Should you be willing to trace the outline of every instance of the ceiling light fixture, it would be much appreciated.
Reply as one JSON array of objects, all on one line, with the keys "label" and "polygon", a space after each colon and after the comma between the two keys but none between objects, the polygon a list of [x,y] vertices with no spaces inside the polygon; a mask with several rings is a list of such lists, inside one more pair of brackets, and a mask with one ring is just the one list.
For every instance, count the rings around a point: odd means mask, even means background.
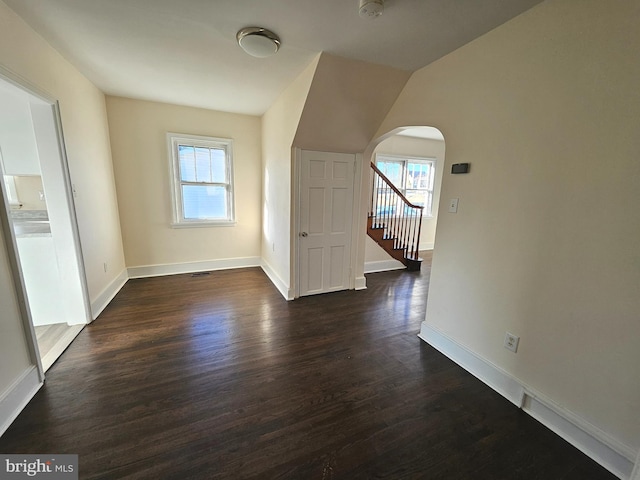
[{"label": "ceiling light fixture", "polygon": [[384,0],[360,0],[359,15],[363,18],[375,18],[381,16],[384,10]]},{"label": "ceiling light fixture", "polygon": [[238,31],[236,36],[239,46],[247,53],[255,57],[262,58],[274,55],[278,50],[281,43],[279,37],[271,31],[261,27],[246,27]]}]

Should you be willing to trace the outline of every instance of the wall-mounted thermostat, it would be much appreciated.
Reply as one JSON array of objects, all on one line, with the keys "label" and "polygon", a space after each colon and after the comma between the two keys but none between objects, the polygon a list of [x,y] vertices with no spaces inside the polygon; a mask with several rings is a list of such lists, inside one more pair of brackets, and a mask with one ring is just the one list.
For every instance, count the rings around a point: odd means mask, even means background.
[{"label": "wall-mounted thermostat", "polygon": [[453,164],[451,169],[451,173],[454,174],[464,174],[469,172],[470,164],[468,163],[459,163],[457,164]]}]

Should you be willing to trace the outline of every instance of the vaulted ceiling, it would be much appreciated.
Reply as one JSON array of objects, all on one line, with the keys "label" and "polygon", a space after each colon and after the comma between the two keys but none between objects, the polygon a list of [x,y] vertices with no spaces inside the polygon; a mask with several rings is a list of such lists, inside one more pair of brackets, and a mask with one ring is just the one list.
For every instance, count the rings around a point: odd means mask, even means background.
[{"label": "vaulted ceiling", "polygon": [[[3,0],[96,85],[107,94],[255,115],[263,114],[278,96],[317,54],[324,51],[339,56],[388,66],[407,71],[414,71],[436,60],[534,6],[542,0],[386,0],[384,15],[374,19],[364,19],[358,16],[358,0]],[[273,30],[282,40],[281,50],[271,58],[254,58],[243,52],[236,43],[236,32],[242,27],[258,25]]]}]

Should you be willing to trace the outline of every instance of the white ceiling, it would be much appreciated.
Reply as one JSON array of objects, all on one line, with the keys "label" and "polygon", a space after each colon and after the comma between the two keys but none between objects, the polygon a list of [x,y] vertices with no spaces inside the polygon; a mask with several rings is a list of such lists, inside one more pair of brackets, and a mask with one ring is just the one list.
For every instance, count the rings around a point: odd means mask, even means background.
[{"label": "white ceiling", "polygon": [[[373,20],[361,19],[358,14],[358,0],[3,0],[104,92],[108,94],[256,115],[264,113],[277,97],[317,54],[322,51],[341,56],[414,71],[449,53],[535,5],[542,0],[386,0],[384,15]],[[263,59],[251,57],[238,48],[235,37],[237,31],[244,26],[261,26],[277,32],[282,41],[282,47],[275,56]]]},{"label": "white ceiling", "polygon": [[444,141],[444,137],[438,128],[430,127],[425,126],[423,127],[416,127],[406,128],[398,133],[397,135],[424,139]]}]

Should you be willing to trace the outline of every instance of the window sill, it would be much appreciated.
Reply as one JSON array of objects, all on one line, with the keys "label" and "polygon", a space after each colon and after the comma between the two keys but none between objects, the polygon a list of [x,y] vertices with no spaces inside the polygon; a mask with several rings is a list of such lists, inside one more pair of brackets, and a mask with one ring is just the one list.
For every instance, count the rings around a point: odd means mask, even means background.
[{"label": "window sill", "polygon": [[220,227],[231,227],[236,225],[236,221],[195,221],[193,222],[181,222],[177,223],[175,222],[170,224],[170,227],[178,229],[187,228],[197,228]]},{"label": "window sill", "polygon": [[[383,215],[379,215],[378,217],[383,218],[387,218],[395,220],[406,218],[404,219],[413,218],[415,217],[405,216],[405,217],[394,215],[387,216]],[[432,219],[435,217],[432,215],[428,215],[426,214],[421,217],[424,219]]]}]

